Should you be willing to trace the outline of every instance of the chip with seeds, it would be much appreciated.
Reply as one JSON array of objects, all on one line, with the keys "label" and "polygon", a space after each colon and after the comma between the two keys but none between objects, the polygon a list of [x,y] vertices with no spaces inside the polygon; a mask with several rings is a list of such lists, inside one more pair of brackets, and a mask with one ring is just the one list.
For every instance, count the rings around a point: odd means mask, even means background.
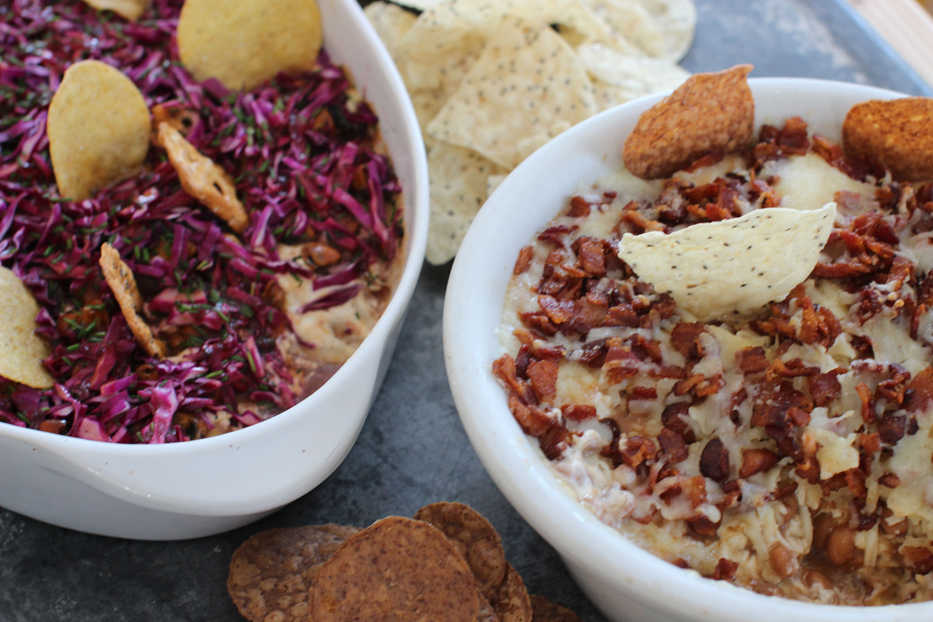
[{"label": "chip with seeds", "polygon": [[426,254],[427,261],[435,265],[443,264],[453,258],[475,215],[485,201],[488,178],[492,175],[501,175],[504,171],[498,165],[469,150],[426,137],[428,163],[431,173],[430,182],[431,210],[429,235]]},{"label": "chip with seeds", "polygon": [[171,123],[163,122],[158,125],[157,141],[167,152],[169,160],[176,171],[184,191],[207,207],[217,216],[226,222],[236,233],[241,233],[248,226],[248,217],[242,204],[237,197],[233,182],[224,170],[210,159],[198,152]]},{"label": "chip with seeds", "polygon": [[896,180],[911,181],[933,181],[933,98],[910,97],[886,101],[873,100],[857,104],[850,109],[843,123],[843,145],[846,155],[880,166],[890,171]]},{"label": "chip with seeds", "polygon": [[693,75],[669,96],[642,114],[624,145],[623,158],[626,167],[635,175],[649,179],[666,177],[706,154],[715,151],[729,152],[739,150],[753,141],[754,101],[746,79],[752,65],[740,65],[720,72]]},{"label": "chip with seeds", "polygon": [[332,524],[324,524],[300,527],[271,529],[253,535],[237,548],[231,559],[227,583],[228,592],[240,613],[251,622],[265,622],[272,619],[281,622],[310,620],[309,592],[319,565],[326,561],[347,539],[360,530],[354,527]]},{"label": "chip with seeds", "polygon": [[35,388],[48,388],[54,384],[54,380],[41,363],[50,353],[48,345],[36,333],[36,318],[39,311],[38,305],[24,283],[10,270],[0,266],[0,315],[3,319],[0,326],[0,376],[13,381]]},{"label": "chip with seeds", "polygon": [[85,0],[86,3],[97,10],[109,10],[114,12],[131,21],[136,21],[150,5],[150,0]]},{"label": "chip with seeds", "polygon": [[311,589],[312,617],[316,622],[347,622],[359,620],[383,620],[387,621],[430,620],[434,622],[474,622],[480,610],[480,596],[469,568],[453,544],[436,528],[425,522],[397,516],[390,516],[375,523],[348,539],[329,560],[320,566]]},{"label": "chip with seeds", "polygon": [[580,618],[572,611],[560,605],[556,604],[544,597],[539,595],[530,595],[531,603],[533,611],[533,618],[534,622],[580,622]]},{"label": "chip with seeds", "polygon": [[652,93],[674,89],[682,84],[691,74],[674,64],[664,60],[622,54],[604,44],[596,43],[588,43],[578,46],[576,53],[593,81],[597,107],[601,110]]},{"label": "chip with seeds", "polygon": [[228,0],[219,4],[216,0],[186,0],[178,20],[177,35],[179,53],[182,63],[199,82],[214,77],[228,88],[235,90],[248,90],[272,78],[278,73],[310,70],[314,66],[322,44],[322,28],[320,11],[315,0]]},{"label": "chip with seeds", "polygon": [[91,197],[100,189],[135,174],[141,167],[148,149],[150,132],[149,112],[142,95],[135,85],[120,71],[102,62],[88,60],[73,64],[65,72],[61,83],[52,98],[48,113],[47,130],[51,160],[60,196],[73,200],[81,200]]},{"label": "chip with seeds", "polygon": [[500,24],[479,58],[437,115],[428,125],[428,133],[438,139],[473,150],[504,167],[513,168],[533,151],[571,125],[583,120],[596,111],[586,71],[567,43],[548,26],[536,26],[517,18],[507,17]]},{"label": "chip with seeds", "polygon": [[585,4],[598,16],[606,22],[612,32],[634,45],[642,54],[652,58],[675,62],[681,59],[689,49],[696,23],[696,10],[692,0],[584,0]]},{"label": "chip with seeds", "polygon": [[669,292],[681,309],[689,312],[702,321],[721,318],[734,312],[743,313],[760,309],[769,302],[783,300],[794,287],[807,278],[815,266],[832,230],[836,213],[836,203],[830,203],[814,211],[783,208],[756,209],[740,217],[716,222],[695,224],[670,234],[654,231],[637,235],[625,234],[619,244],[618,256],[629,265],[640,280],[650,283],[659,292]]},{"label": "chip with seeds", "polygon": [[396,5],[380,1],[369,3],[363,11],[385,45],[390,55],[394,59],[398,58],[398,52],[397,47],[399,42],[417,20],[415,14]]},{"label": "chip with seeds", "polygon": [[465,504],[453,502],[438,502],[423,507],[415,513],[414,518],[428,522],[438,528],[451,540],[461,553],[473,572],[480,590],[488,600],[497,596],[499,587],[506,577],[507,564],[500,536],[486,518]]},{"label": "chip with seeds", "polygon": [[113,246],[106,242],[101,245],[99,263],[105,279],[115,298],[130,329],[140,346],[151,356],[165,357],[165,343],[154,337],[150,328],[138,313],[143,303],[133,273]]}]

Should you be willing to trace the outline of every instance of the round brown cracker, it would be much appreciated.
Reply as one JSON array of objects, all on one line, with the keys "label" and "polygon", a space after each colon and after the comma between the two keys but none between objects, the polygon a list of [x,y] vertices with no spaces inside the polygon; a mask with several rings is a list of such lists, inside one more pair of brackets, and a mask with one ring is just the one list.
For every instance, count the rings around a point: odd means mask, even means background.
[{"label": "round brown cracker", "polygon": [[377,620],[385,622],[474,622],[480,610],[480,597],[473,576],[461,555],[443,533],[428,523],[403,517],[390,516],[375,523],[347,540],[329,560],[320,566],[311,589],[312,619],[316,622],[333,622],[365,620]]},{"label": "round brown cracker", "polygon": [[870,100],[853,106],[846,115],[842,130],[845,155],[889,169],[896,180],[923,181],[933,180],[933,98],[917,97],[908,97],[889,101]]},{"label": "round brown cracker", "polygon": [[530,595],[533,612],[533,618],[534,622],[580,622],[580,618],[572,611],[562,606],[552,602],[546,598],[538,595]]},{"label": "round brown cracker", "polygon": [[454,544],[467,562],[474,575],[480,590],[487,599],[493,598],[506,576],[507,564],[500,536],[486,518],[465,504],[453,502],[438,502],[423,507],[415,513],[414,518],[430,523],[442,531]]},{"label": "round brown cracker", "polygon": [[309,591],[317,567],[331,556],[346,539],[360,530],[354,527],[331,524],[273,529],[255,534],[238,547],[231,559],[227,583],[228,591],[239,612],[246,618],[254,622],[305,620],[309,618]]},{"label": "round brown cracker", "polygon": [[653,179],[666,177],[706,154],[714,151],[731,152],[749,145],[753,141],[754,101],[746,76],[752,69],[752,65],[738,65],[722,72],[694,74],[670,95],[643,113],[624,144],[623,158],[626,168],[638,177]]},{"label": "round brown cracker", "polygon": [[499,587],[494,597],[489,600],[497,615],[499,622],[532,622],[533,616],[532,607],[529,595],[522,579],[518,572],[508,563],[505,579]]}]

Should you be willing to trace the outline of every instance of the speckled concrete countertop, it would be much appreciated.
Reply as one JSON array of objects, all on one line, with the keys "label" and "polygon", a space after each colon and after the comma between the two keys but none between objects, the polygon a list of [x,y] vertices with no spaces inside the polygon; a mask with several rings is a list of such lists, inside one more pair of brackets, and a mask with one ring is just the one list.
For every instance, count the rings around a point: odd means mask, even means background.
[{"label": "speckled concrete countertop", "polygon": [[[469,503],[486,515],[502,534],[508,556],[532,591],[572,607],[588,622],[604,620],[574,584],[556,553],[525,523],[493,485],[470,446],[455,411],[444,371],[441,344],[441,316],[448,269],[425,266],[391,366],[356,446],[341,467],[323,485],[263,521],[220,536],[175,543],[134,542],[87,535],[43,524],[0,509],[0,622],[41,621],[235,621],[240,619],[225,592],[227,566],[233,549],[254,532],[271,527],[331,522],[365,525],[387,514],[409,515],[426,502],[448,499]],[[699,16],[695,42],[683,65],[691,71],[716,70],[742,61],[755,64],[754,76],[801,76],[861,82],[917,94],[933,93],[842,0],[696,0]]]}]

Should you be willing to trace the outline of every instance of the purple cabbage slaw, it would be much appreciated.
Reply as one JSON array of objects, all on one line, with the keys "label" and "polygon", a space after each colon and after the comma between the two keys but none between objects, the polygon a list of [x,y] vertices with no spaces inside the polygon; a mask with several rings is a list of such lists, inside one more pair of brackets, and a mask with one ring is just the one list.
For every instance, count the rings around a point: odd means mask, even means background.
[{"label": "purple cabbage slaw", "polygon": [[[37,390],[0,378],[0,422],[95,440],[126,443],[159,443],[189,440],[211,434],[220,412],[229,417],[229,429],[251,425],[285,409],[304,397],[274,338],[292,327],[281,307],[277,275],[288,273],[313,280],[313,288],[333,288],[301,311],[325,309],[354,297],[376,263],[392,262],[404,228],[397,201],[400,188],[387,157],[375,151],[377,118],[371,108],[351,91],[347,76],[322,51],[315,71],[301,75],[281,76],[247,93],[230,93],[217,81],[196,82],[180,64],[173,35],[183,0],[159,0],[134,24],[108,12],[98,13],[80,1],[13,0],[0,6],[0,192],[0,264],[15,271],[39,302],[38,333],[51,344],[52,354],[43,362],[57,382],[51,390]],[[239,240],[205,208],[184,193],[162,150],[151,146],[145,171],[82,202],[63,201],[57,194],[45,130],[47,107],[68,65],[91,57],[121,69],[142,92],[148,104],[194,111],[187,139],[231,175],[251,221]],[[104,241],[113,244],[136,275],[155,334],[168,342],[172,357],[161,360],[148,356],[135,342],[98,267],[99,248]],[[316,241],[340,252],[324,265],[278,257],[276,246]]]}]

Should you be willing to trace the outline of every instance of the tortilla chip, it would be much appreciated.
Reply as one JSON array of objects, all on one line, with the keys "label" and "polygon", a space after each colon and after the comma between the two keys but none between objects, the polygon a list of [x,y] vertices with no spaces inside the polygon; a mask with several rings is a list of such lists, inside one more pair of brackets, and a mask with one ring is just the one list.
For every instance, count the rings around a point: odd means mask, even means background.
[{"label": "tortilla chip", "polygon": [[599,17],[605,21],[613,33],[634,45],[640,53],[652,58],[675,62],[683,58],[692,43],[696,20],[696,10],[692,0],[584,0],[585,4]]},{"label": "tortilla chip", "polygon": [[594,83],[594,93],[598,109],[603,110],[630,100],[660,91],[672,90],[681,85],[691,74],[669,61],[622,54],[605,45],[597,43],[588,43],[577,47],[576,52]]},{"label": "tortilla chip", "polygon": [[151,356],[162,358],[165,354],[165,343],[154,337],[150,328],[137,312],[142,308],[142,300],[133,273],[113,246],[106,242],[101,246],[99,263],[105,279],[113,294],[130,329],[140,346]]},{"label": "tortilla chip", "polygon": [[322,44],[322,30],[321,17],[316,0],[227,0],[221,4],[214,0],[186,0],[178,20],[177,39],[181,62],[199,82],[214,77],[231,90],[248,90],[272,78],[280,72],[294,72],[313,69]]},{"label": "tortilla chip", "polygon": [[588,117],[596,110],[586,72],[569,46],[549,27],[532,25],[518,18],[508,17],[502,21],[480,57],[437,115],[428,125],[428,133],[441,140],[473,150],[504,167],[513,168],[533,151],[571,125]]},{"label": "tortilla chip", "polygon": [[21,280],[9,269],[0,266],[0,317],[4,318],[0,325],[0,377],[35,388],[48,388],[54,385],[54,380],[41,363],[49,355],[50,350],[45,341],[35,334],[37,317],[39,307],[32,295]]},{"label": "tortilla chip", "polygon": [[740,217],[716,222],[695,224],[670,234],[654,231],[637,235],[625,234],[620,242],[618,254],[633,270],[641,280],[652,284],[657,292],[669,292],[682,310],[688,311],[702,321],[719,318],[731,313],[759,310],[769,302],[783,300],[793,288],[807,278],[815,266],[832,230],[836,213],[835,202],[814,210],[779,208],[756,209]]},{"label": "tortilla chip", "polygon": [[176,171],[184,191],[207,207],[217,216],[226,222],[236,233],[242,233],[247,227],[249,220],[243,205],[237,198],[235,186],[227,173],[210,159],[200,153],[169,123],[163,122],[158,125],[157,142],[166,150],[169,160]]},{"label": "tortilla chip", "polygon": [[83,0],[90,6],[98,10],[110,10],[120,15],[130,21],[136,21],[148,8],[150,4],[150,0]]},{"label": "tortilla chip", "polygon": [[324,524],[303,527],[272,529],[255,534],[238,547],[231,559],[227,583],[228,591],[240,614],[252,622],[265,622],[272,619],[281,622],[310,620],[309,590],[312,585],[318,566],[330,558],[346,539],[358,532],[358,528],[333,524]]},{"label": "tortilla chip", "polygon": [[443,532],[455,545],[471,568],[480,590],[486,598],[493,598],[506,576],[507,564],[500,536],[487,519],[470,507],[461,503],[449,502],[438,502],[423,507],[415,513],[414,518],[430,523]]},{"label": "tortilla chip", "polygon": [[486,199],[487,179],[490,175],[503,174],[503,170],[494,163],[469,150],[447,144],[427,137],[426,141],[430,183],[430,202],[431,208],[429,237],[427,245],[426,258],[429,263],[439,265],[445,263],[454,257],[474,217]]},{"label": "tortilla chip", "polygon": [[398,46],[403,37],[416,21],[416,15],[396,5],[380,1],[369,3],[363,11],[386,47],[391,57],[395,60],[399,57]]},{"label": "tortilla chip", "polygon": [[135,174],[141,167],[148,149],[150,130],[149,112],[141,93],[126,76],[109,65],[98,61],[89,60],[73,64],[65,72],[62,81],[53,97],[48,111],[47,130],[51,160],[60,195],[66,199],[81,200],[91,197],[100,189]]},{"label": "tortilla chip", "polygon": [[497,615],[499,622],[532,622],[533,613],[529,595],[522,579],[518,572],[508,563],[505,578],[490,602]]},{"label": "tortilla chip", "polygon": [[580,622],[580,618],[573,612],[565,607],[554,603],[544,597],[537,595],[530,595],[531,603],[533,611],[533,618],[534,622]]},{"label": "tortilla chip", "polygon": [[731,152],[746,146],[753,141],[754,101],[746,79],[752,65],[740,65],[721,72],[694,75],[669,96],[642,114],[624,146],[623,155],[625,166],[635,175],[649,179],[666,177],[711,151]]},{"label": "tortilla chip", "polygon": [[906,181],[933,181],[933,98],[911,97],[887,101],[868,101],[852,106],[843,123],[843,147],[846,155],[883,167],[891,172],[895,179]]},{"label": "tortilla chip", "polygon": [[348,539],[332,557],[319,568],[311,592],[314,622],[369,620],[430,620],[434,622],[474,622],[480,609],[480,598],[471,572],[454,546],[439,530],[425,522],[397,516],[392,516],[379,521]]}]

